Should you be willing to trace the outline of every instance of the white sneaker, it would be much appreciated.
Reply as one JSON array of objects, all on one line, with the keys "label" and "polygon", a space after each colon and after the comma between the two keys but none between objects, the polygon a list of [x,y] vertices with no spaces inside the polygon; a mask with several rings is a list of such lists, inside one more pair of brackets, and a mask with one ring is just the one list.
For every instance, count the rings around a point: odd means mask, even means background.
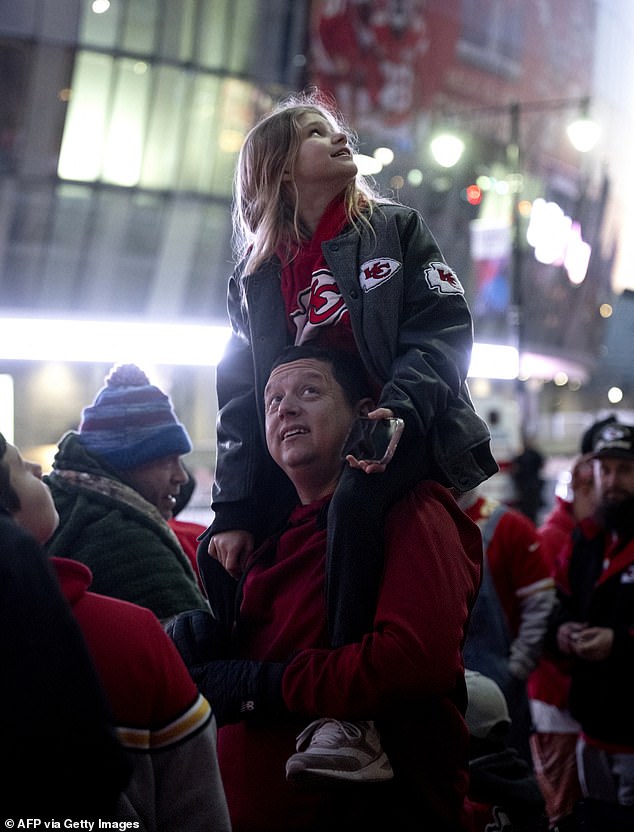
[{"label": "white sneaker", "polygon": [[381,746],[379,734],[373,722],[366,721],[358,722],[341,721],[332,719],[319,719],[310,724],[297,736],[296,753],[289,758],[286,767],[286,777],[290,782],[301,783],[324,780],[340,780],[358,782],[380,782],[393,778],[392,766]]}]

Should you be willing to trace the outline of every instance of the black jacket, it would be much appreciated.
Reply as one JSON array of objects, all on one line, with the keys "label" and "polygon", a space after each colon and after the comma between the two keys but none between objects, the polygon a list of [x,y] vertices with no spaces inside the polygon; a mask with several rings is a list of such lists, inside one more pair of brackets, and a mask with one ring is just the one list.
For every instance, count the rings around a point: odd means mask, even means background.
[{"label": "black jacket", "polygon": [[[473,340],[471,316],[459,284],[432,283],[428,271],[444,261],[430,230],[416,211],[396,204],[377,207],[371,218],[372,230],[349,228],[338,237],[322,244],[322,251],[346,303],[356,343],[365,366],[382,388],[378,406],[388,407],[405,420],[407,431],[420,436],[427,444],[436,479],[464,491],[473,488],[498,470],[489,448],[490,436],[487,426],[474,410],[466,384]],[[218,444],[212,508],[215,514],[212,532],[240,528],[256,532],[267,531],[274,522],[287,514],[295,492],[267,453],[264,434],[263,392],[273,361],[291,341],[280,283],[281,263],[274,257],[244,279],[240,265],[229,282],[228,308],[233,334],[217,370],[218,420]],[[381,261],[399,264],[389,279],[365,292],[359,279],[364,266]],[[270,495],[279,495],[280,510],[276,513]]]}]

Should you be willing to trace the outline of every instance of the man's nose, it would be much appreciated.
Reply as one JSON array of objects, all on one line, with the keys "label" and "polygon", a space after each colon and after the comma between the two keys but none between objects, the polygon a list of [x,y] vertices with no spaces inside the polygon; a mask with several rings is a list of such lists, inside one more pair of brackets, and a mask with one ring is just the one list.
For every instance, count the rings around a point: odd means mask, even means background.
[{"label": "man's nose", "polygon": [[298,409],[298,404],[296,399],[294,396],[286,395],[281,399],[278,409],[278,414],[281,418],[286,415],[291,415],[297,413]]},{"label": "man's nose", "polygon": [[189,476],[182,463],[179,459],[176,464],[173,472],[173,476],[176,481],[184,485],[189,481]]},{"label": "man's nose", "polygon": [[28,461],[26,465],[31,474],[37,478],[42,479],[43,474],[43,470],[41,464],[36,462]]}]

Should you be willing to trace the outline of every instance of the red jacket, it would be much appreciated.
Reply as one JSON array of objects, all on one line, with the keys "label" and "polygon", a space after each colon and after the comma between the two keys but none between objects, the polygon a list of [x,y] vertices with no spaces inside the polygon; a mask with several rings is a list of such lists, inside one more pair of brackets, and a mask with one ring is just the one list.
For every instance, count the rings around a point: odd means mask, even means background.
[{"label": "red jacket", "polygon": [[71,605],[93,659],[115,719],[119,739],[130,752],[134,767],[131,783],[122,797],[117,818],[140,822],[143,829],[165,832],[200,831],[229,832],[229,819],[215,753],[215,728],[209,704],[199,693],[174,645],[151,610],[121,600],[88,592],[92,575],[84,564],[65,558],[51,558],[64,594]]},{"label": "red jacket", "polygon": [[237,723],[219,730],[219,758],[235,832],[335,828],[333,818],[339,819],[336,793],[302,792],[285,783],[285,761],[295,750],[295,737],[308,722],[318,716],[376,719],[396,776],[392,783],[356,792],[341,791],[347,812],[356,798],[368,806],[377,795],[394,828],[464,829],[462,815],[467,782],[467,731],[462,712],[466,701],[461,650],[467,618],[479,585],[482,553],[480,535],[474,524],[463,514],[448,491],[436,483],[425,482],[392,509],[387,520],[385,569],[378,600],[374,628],[361,642],[333,650],[328,647],[324,587],[325,529],[318,521],[323,502],[297,509],[270,562],[257,561],[246,578],[239,627],[243,635],[242,657],[263,660],[290,660],[283,678],[283,697],[292,717],[274,724]]}]

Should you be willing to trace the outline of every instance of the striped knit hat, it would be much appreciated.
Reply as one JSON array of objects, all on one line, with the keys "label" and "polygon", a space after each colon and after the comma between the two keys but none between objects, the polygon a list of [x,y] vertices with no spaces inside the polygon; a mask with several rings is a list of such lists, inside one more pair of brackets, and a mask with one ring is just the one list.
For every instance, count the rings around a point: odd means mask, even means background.
[{"label": "striped knit hat", "polygon": [[156,386],[151,385],[145,373],[134,364],[125,364],[113,368],[106,380],[106,386],[99,391],[92,406],[83,409],[78,440],[90,451],[117,469],[127,470],[173,454],[184,455],[192,450],[191,442],[185,428],[176,418],[169,398]]}]

